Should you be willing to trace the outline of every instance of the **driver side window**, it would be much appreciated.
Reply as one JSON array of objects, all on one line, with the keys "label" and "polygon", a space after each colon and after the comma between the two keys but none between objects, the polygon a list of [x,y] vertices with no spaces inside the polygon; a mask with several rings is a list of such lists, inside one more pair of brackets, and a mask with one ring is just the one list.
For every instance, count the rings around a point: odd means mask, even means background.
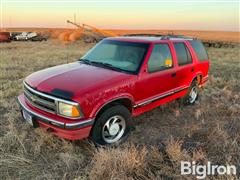
[{"label": "driver side window", "polygon": [[169,47],[168,44],[155,44],[150,57],[148,61],[148,72],[152,73],[155,72],[171,68],[172,66],[173,68],[173,62],[171,52]]}]

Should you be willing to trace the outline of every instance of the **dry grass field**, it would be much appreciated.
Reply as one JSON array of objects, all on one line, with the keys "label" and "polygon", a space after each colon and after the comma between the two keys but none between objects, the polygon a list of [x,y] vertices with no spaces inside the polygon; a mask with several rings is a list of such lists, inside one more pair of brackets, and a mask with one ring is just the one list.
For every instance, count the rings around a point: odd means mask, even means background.
[{"label": "dry grass field", "polygon": [[0,179],[101,179],[185,179],[194,179],[194,176],[180,176],[180,160],[186,160],[204,164],[209,160],[213,164],[237,166],[237,176],[212,176],[208,179],[238,179],[240,167],[240,54],[239,47],[231,48],[209,48],[208,52],[211,59],[210,81],[202,92],[200,100],[193,106],[182,107],[176,102],[169,103],[133,119],[134,127],[127,141],[118,148],[96,148],[87,139],[73,142],[61,139],[44,132],[40,129],[34,129],[23,121],[15,98],[22,92],[22,82],[24,78],[33,72],[49,67],[74,61],[85,53],[92,45],[78,41],[72,44],[62,44],[54,40],[50,40],[46,42],[13,42],[0,44],[0,152]]}]

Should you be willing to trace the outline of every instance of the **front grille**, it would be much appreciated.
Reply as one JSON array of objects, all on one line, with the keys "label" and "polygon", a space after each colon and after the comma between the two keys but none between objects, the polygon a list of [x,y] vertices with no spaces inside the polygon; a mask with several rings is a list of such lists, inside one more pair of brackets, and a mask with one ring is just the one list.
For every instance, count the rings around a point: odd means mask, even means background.
[{"label": "front grille", "polygon": [[57,109],[56,106],[55,100],[51,98],[47,95],[45,95],[45,94],[35,90],[31,88],[31,87],[24,83],[24,94],[26,98],[29,102],[31,104],[36,107],[40,109],[48,112],[56,114],[54,113],[58,112],[55,110]]}]

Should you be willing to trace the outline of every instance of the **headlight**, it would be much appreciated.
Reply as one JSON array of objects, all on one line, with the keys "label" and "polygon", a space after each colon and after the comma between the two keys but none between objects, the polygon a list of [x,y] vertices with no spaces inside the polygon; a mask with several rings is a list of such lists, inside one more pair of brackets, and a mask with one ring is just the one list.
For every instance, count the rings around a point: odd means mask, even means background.
[{"label": "headlight", "polygon": [[78,106],[73,105],[61,102],[58,102],[58,113],[61,115],[71,117],[80,117],[81,115],[80,111]]}]

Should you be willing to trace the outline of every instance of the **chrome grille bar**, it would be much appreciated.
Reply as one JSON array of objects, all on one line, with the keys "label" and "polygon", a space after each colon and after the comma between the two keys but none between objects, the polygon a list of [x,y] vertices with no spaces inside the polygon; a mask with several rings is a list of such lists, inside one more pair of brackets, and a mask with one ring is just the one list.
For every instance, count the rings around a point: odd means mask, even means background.
[{"label": "chrome grille bar", "polygon": [[55,104],[52,104],[55,102],[52,103],[46,100],[42,99],[39,97],[35,95],[30,93],[26,90],[25,92],[24,90],[25,95],[29,97],[28,98],[32,99],[30,100],[35,99],[33,100],[42,105],[45,105],[50,108],[55,108]]},{"label": "chrome grille bar", "polygon": [[38,93],[30,87],[25,83],[24,84],[24,94],[26,98],[29,102],[29,103],[38,108],[51,113],[56,114],[57,110],[56,104],[54,99],[41,95],[44,93],[38,94],[40,93]]},{"label": "chrome grille bar", "polygon": [[23,80],[24,88],[24,95],[27,101],[34,106],[40,109],[54,114],[58,114],[59,116],[66,117],[72,119],[79,119],[79,117],[70,117],[62,115],[58,113],[58,102],[62,102],[68,104],[78,107],[81,114],[83,114],[78,103],[77,102],[61,99],[57,97],[46,94],[36,90],[31,87],[24,81]]},{"label": "chrome grille bar", "polygon": [[32,92],[37,95],[41,95],[40,96],[50,100],[63,102],[69,104],[73,105],[78,106],[78,103],[73,101],[70,101],[62,99],[49,95],[46,94],[39,91],[37,91],[32,88],[24,82],[22,83],[24,83],[24,87],[25,87]]}]

